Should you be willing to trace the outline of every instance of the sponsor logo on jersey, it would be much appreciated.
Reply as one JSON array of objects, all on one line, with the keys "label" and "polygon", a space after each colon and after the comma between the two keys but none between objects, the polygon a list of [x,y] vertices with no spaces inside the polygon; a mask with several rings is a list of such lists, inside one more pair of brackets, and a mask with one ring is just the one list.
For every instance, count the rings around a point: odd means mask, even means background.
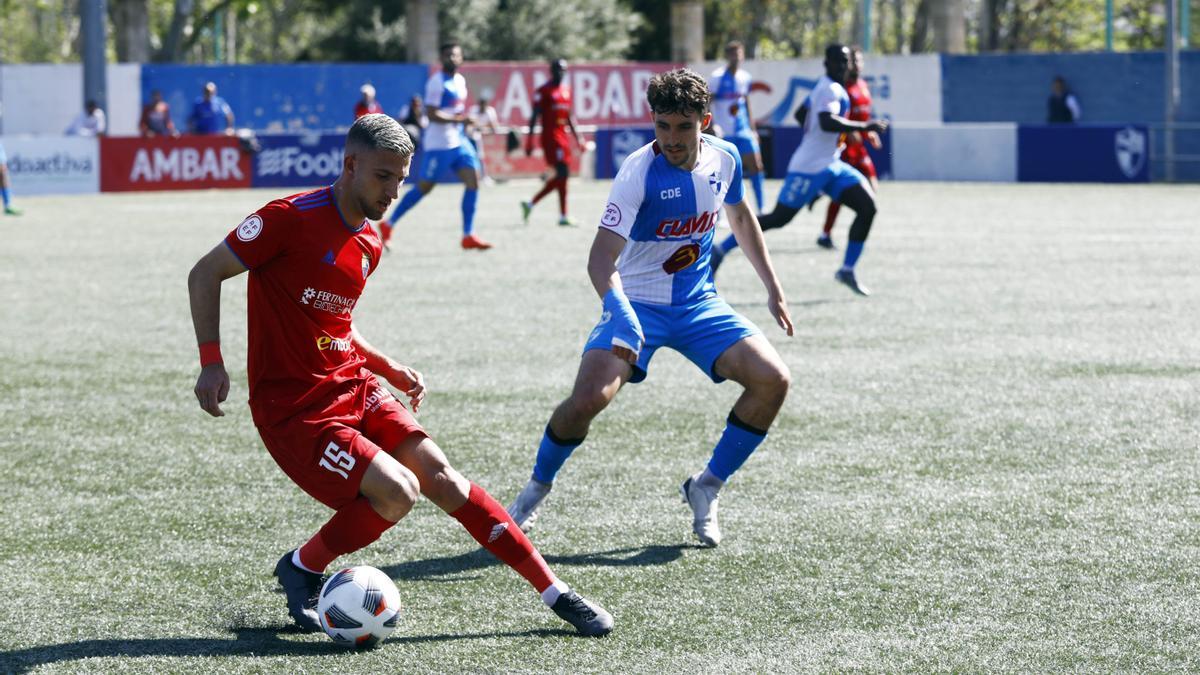
[{"label": "sponsor logo on jersey", "polygon": [[1114,140],[1116,157],[1119,168],[1126,177],[1135,178],[1140,172],[1143,167],[1146,157],[1146,149],[1147,141],[1145,133],[1133,127],[1127,127],[1116,132]]},{"label": "sponsor logo on jersey", "polygon": [[325,255],[322,260],[325,264],[336,265],[336,259],[334,253],[330,248]]},{"label": "sponsor logo on jersey", "polygon": [[365,407],[368,412],[373,412],[384,403],[394,398],[389,391],[381,387],[376,387],[367,397],[365,401]]},{"label": "sponsor logo on jersey", "polygon": [[620,224],[622,216],[621,212],[618,206],[611,202],[610,201],[607,205],[601,221],[601,224],[607,227],[616,227]]},{"label": "sponsor logo on jersey", "polygon": [[302,304],[310,305],[315,309],[327,312],[334,315],[350,314],[356,304],[356,298],[350,298],[326,291],[316,289],[309,287],[304,290],[300,298]]},{"label": "sponsor logo on jersey", "polygon": [[327,335],[323,335],[316,338],[316,344],[319,351],[349,352],[353,349],[349,338],[335,338]]},{"label": "sponsor logo on jersey", "polygon": [[708,232],[715,226],[718,220],[719,211],[690,215],[684,219],[676,218],[670,218],[660,221],[656,229],[656,235],[660,238],[667,239],[685,237]]},{"label": "sponsor logo on jersey", "polygon": [[698,244],[693,243],[681,247],[671,254],[662,266],[663,270],[668,274],[674,274],[692,265],[699,259],[700,253],[700,248]]},{"label": "sponsor logo on jersey", "polygon": [[239,226],[236,231],[236,235],[239,240],[243,242],[249,242],[257,238],[263,229],[263,222],[261,218],[258,214],[253,214],[245,219]]}]

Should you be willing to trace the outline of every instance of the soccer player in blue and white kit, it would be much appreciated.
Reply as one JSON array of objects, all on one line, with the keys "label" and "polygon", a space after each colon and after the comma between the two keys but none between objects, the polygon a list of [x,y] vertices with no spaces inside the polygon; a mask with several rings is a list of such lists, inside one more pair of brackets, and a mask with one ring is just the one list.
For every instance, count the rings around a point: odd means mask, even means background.
[{"label": "soccer player in blue and white kit", "polygon": [[[842,134],[854,132],[884,132],[888,126],[885,120],[856,121],[849,119],[850,99],[844,87],[850,64],[851,50],[843,45],[835,44],[827,47],[825,55],[826,75],[820,78],[796,115],[805,130],[801,143],[792,156],[776,209],[760,219],[762,231],[786,226],[800,209],[816,200],[822,192],[855,211],[856,217],[852,225],[842,267],[835,274],[835,279],[862,296],[870,292],[856,280],[855,266],[861,254],[877,210],[873,191],[867,178],[840,158]],[[740,243],[731,235],[715,247],[712,262],[714,272],[728,252]]]},{"label": "soccer player in blue and white kit", "polygon": [[693,530],[703,544],[714,547],[722,539],[717,519],[717,499],[720,488],[762,442],[786,396],[791,378],[787,367],[760,331],[716,294],[707,262],[719,211],[723,205],[732,228],[768,292],[768,307],[779,326],[791,335],[793,330],[784,295],[773,269],[755,216],[743,196],[740,155],[731,144],[700,133],[710,123],[709,92],[702,76],[684,68],[653,76],[646,92],[654,123],[655,141],[631,154],[622,164],[592,246],[587,267],[594,288],[603,301],[602,316],[587,341],[572,394],[555,409],[538,449],[531,479],[508,510],[520,528],[528,531],[562,464],[583,441],[592,420],[609,404],[625,381],[643,381],[653,354],[662,346],[681,352],[715,382],[732,379],[744,387],[706,467],[683,482],[682,492],[693,513]]},{"label": "soccer player in blue and white kit", "polygon": [[473,148],[464,135],[463,127],[471,118],[467,111],[468,90],[463,75],[457,72],[464,60],[461,46],[456,43],[447,43],[440,47],[442,70],[432,75],[427,82],[424,100],[430,124],[422,135],[422,153],[420,165],[416,172],[417,184],[406,193],[391,216],[380,223],[380,232],[384,244],[388,242],[397,221],[401,218],[440,182],[444,182],[456,175],[464,185],[461,209],[463,224],[462,249],[490,249],[493,245],[473,234],[478,192],[480,162]]},{"label": "soccer player in blue and white kit", "polygon": [[748,96],[751,90],[752,76],[740,67],[745,58],[744,45],[739,41],[730,41],[725,48],[728,65],[713,72],[709,80],[709,88],[713,96],[711,107],[713,118],[712,124],[720,131],[720,136],[734,145],[740,152],[745,175],[751,181],[759,211],[765,208],[763,192],[764,180],[761,150],[751,114]]}]

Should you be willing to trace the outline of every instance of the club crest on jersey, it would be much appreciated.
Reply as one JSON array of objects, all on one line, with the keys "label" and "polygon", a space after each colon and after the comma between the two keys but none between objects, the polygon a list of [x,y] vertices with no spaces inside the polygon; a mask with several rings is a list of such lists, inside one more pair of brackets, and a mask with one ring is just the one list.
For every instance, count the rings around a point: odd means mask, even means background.
[{"label": "club crest on jersey", "polygon": [[714,195],[720,195],[724,183],[718,173],[715,171],[709,175],[709,183]]},{"label": "club crest on jersey", "polygon": [[370,255],[363,253],[361,264],[363,279],[366,280],[370,272],[371,264],[371,259]]},{"label": "club crest on jersey", "polygon": [[258,237],[263,228],[263,222],[261,217],[257,214],[253,214],[245,219],[236,230],[236,234],[239,240],[243,242],[249,242]]}]

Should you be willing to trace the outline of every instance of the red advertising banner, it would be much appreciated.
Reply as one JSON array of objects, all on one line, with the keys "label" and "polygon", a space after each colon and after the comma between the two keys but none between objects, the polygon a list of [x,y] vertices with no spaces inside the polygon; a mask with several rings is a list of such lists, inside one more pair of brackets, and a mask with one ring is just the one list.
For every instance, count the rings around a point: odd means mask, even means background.
[{"label": "red advertising banner", "polygon": [[[648,82],[654,74],[683,66],[677,63],[631,63],[627,64],[571,64],[565,80],[572,90],[574,115],[578,124],[604,127],[648,124],[649,112],[645,97]],[[460,69],[466,79],[472,105],[485,94],[489,94],[502,124],[506,126],[522,126],[528,123],[531,114],[534,91],[550,77],[546,63],[516,62],[468,62]]]},{"label": "red advertising banner", "polygon": [[251,187],[252,156],[242,151],[237,138],[221,136],[184,136],[177,139],[167,138],[100,138],[100,191],[137,191]]},{"label": "red advertising banner", "polygon": [[[553,171],[553,165],[547,163],[539,140],[535,138],[533,154],[526,156],[524,148],[524,140],[519,148],[511,152],[507,151],[504,134],[485,134],[482,140],[484,147],[481,158],[487,175],[501,179],[523,177],[535,177],[544,176]],[[582,156],[586,150],[572,144],[572,151],[568,164],[572,176],[580,175]],[[592,139],[592,133],[582,133],[585,141]]]}]

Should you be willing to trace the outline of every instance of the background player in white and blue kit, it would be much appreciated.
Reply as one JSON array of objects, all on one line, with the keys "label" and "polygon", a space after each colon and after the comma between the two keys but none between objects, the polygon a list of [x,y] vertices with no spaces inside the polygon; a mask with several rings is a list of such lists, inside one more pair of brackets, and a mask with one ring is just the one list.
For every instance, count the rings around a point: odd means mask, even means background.
[{"label": "background player in white and blue kit", "polygon": [[745,58],[744,45],[739,41],[730,41],[726,47],[727,65],[713,72],[708,84],[713,97],[711,107],[713,118],[712,124],[722,138],[736,146],[741,156],[745,176],[751,181],[759,211],[765,208],[763,192],[764,180],[761,151],[750,108],[748,96],[753,82],[751,75],[740,67]]},{"label": "background player in white and blue kit", "polygon": [[[856,216],[852,225],[842,267],[835,274],[835,279],[862,295],[870,294],[857,280],[855,266],[861,254],[877,210],[874,195],[867,178],[841,159],[841,134],[858,131],[884,132],[888,126],[885,120],[854,121],[847,118],[850,108],[850,99],[843,85],[849,69],[851,50],[844,45],[836,44],[826,48],[825,61],[826,75],[820,78],[804,103],[796,116],[804,129],[801,144],[792,155],[777,206],[773,212],[760,218],[762,231],[786,226],[800,209],[814,201],[822,193],[855,211]],[[738,246],[738,242],[732,235],[717,245],[712,261],[714,272],[727,252]]]},{"label": "background player in white and blue kit", "polygon": [[461,205],[463,228],[462,249],[489,249],[492,245],[473,234],[478,192],[480,162],[473,148],[464,135],[463,125],[471,119],[467,109],[468,90],[463,75],[457,72],[463,61],[462,47],[454,42],[441,45],[442,71],[432,74],[427,82],[424,101],[430,123],[422,135],[422,152],[420,164],[416,172],[417,184],[406,193],[390,217],[381,223],[381,235],[385,244],[389,241],[394,225],[439,182],[445,182],[456,176],[465,185]]},{"label": "background player in white and blue kit", "polygon": [[784,295],[773,269],[756,218],[743,197],[740,155],[731,144],[700,133],[712,119],[708,109],[710,97],[705,81],[693,71],[682,69],[653,76],[646,91],[657,140],[630,155],[622,164],[590,253],[587,272],[603,304],[602,316],[587,341],[573,391],[553,412],[538,450],[532,478],[508,510],[524,531],[529,529],[562,464],[583,441],[592,420],[609,404],[625,381],[643,381],[654,352],[667,346],[683,354],[715,382],[732,379],[746,388],[728,416],[726,427],[706,467],[683,482],[682,491],[693,512],[693,530],[704,545],[715,546],[720,540],[716,504],[719,489],[761,443],[787,395],[790,372],[762,333],[716,294],[708,260],[719,211],[724,205],[732,228],[768,292],[768,307],[776,321],[790,336],[793,330]]}]

